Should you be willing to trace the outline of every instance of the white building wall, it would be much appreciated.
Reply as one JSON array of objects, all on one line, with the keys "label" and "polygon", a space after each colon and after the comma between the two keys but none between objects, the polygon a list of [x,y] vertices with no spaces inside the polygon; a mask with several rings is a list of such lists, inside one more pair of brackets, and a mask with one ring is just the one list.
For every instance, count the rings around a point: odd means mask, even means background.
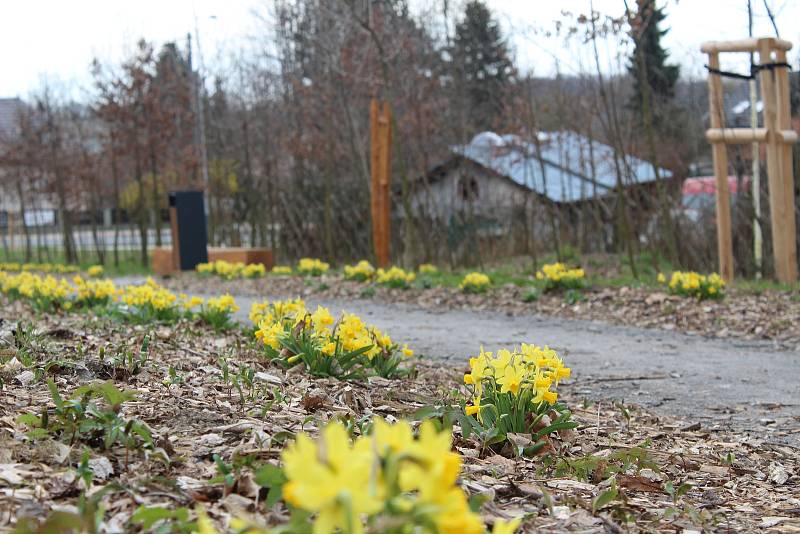
[{"label": "white building wall", "polygon": [[[523,205],[536,194],[525,190],[505,178],[462,164],[449,171],[444,177],[428,185],[418,184],[418,188],[411,200],[412,209],[417,213],[432,216],[441,220],[448,220],[453,213],[460,214],[491,215],[498,210],[510,210],[515,207]],[[473,189],[471,184],[475,184],[477,188]]]}]

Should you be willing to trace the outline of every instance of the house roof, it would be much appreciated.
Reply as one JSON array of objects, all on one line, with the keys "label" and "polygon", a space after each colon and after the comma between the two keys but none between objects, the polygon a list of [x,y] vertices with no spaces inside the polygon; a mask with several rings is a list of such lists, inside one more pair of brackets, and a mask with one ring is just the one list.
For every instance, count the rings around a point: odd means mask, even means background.
[{"label": "house roof", "polygon": [[[613,148],[573,132],[560,131],[556,132],[543,132],[539,134],[538,144],[514,135],[499,135],[492,132],[479,133],[469,144],[451,148],[454,153],[473,161],[555,202],[572,202],[610,195],[616,185],[616,174]],[[625,166],[630,169],[630,176],[623,170],[626,185],[647,183],[656,180],[653,166],[648,162],[626,154]],[[671,171],[660,169],[661,178],[671,178]]]}]

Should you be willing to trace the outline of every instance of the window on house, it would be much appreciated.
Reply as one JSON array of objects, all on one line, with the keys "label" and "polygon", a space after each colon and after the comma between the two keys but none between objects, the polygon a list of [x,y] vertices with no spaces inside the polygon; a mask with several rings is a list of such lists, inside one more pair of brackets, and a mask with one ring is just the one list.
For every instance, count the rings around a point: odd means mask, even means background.
[{"label": "window on house", "polygon": [[473,176],[466,177],[462,177],[459,182],[459,195],[462,201],[476,201],[479,197],[479,188],[477,179]]}]

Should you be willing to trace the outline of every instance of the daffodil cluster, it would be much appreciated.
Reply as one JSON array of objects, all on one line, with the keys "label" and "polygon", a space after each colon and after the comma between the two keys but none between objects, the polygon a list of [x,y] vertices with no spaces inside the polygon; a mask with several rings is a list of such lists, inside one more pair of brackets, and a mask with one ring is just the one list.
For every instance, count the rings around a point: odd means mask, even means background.
[{"label": "daffodil cluster", "polygon": [[57,309],[69,309],[72,305],[71,299],[74,289],[66,279],[53,277],[52,275],[41,276],[28,271],[23,271],[16,274],[10,274],[0,270],[0,289],[2,293],[13,299],[23,299],[29,301],[33,306],[41,311],[53,311]]},{"label": "daffodil cluster", "polygon": [[296,270],[302,275],[309,276],[320,276],[328,271],[331,266],[327,263],[315,258],[303,258],[299,260]]},{"label": "daffodil cluster", "polygon": [[[199,318],[210,325],[217,331],[227,330],[233,327],[233,314],[241,309],[236,303],[234,297],[229,294],[225,294],[221,296],[209,298],[203,303],[200,298],[200,309],[198,313]],[[191,304],[192,300],[186,303]],[[184,304],[184,308],[188,307]],[[199,297],[192,297],[196,299]]]},{"label": "daffodil cluster", "polygon": [[364,282],[371,280],[375,274],[375,269],[369,261],[365,260],[361,260],[355,265],[346,265],[344,268],[344,275],[346,279]]},{"label": "daffodil cluster", "polygon": [[558,262],[551,264],[545,264],[540,271],[536,273],[537,280],[543,281],[545,285],[545,290],[568,289],[579,289],[585,286],[585,271],[581,268],[567,268],[565,264]]},{"label": "daffodil cluster", "polygon": [[257,278],[265,276],[266,272],[266,267],[261,263],[250,263],[245,265],[241,272],[243,277],[248,278]]},{"label": "daffodil cluster", "polygon": [[399,267],[394,266],[386,270],[381,268],[377,269],[376,278],[377,283],[384,285],[388,287],[407,289],[416,278],[416,274],[405,270]]},{"label": "daffodil cluster", "polygon": [[458,286],[462,291],[470,293],[484,293],[491,285],[491,281],[488,275],[478,272],[473,272],[466,274]]},{"label": "daffodil cluster", "polygon": [[299,298],[282,301],[272,301],[254,302],[251,306],[249,317],[250,321],[257,327],[264,321],[271,323],[279,322],[285,318],[301,315],[306,313],[306,306],[304,300]]},{"label": "daffodil cluster", "polygon": [[125,286],[120,295],[120,301],[126,306],[125,313],[128,317],[143,323],[155,321],[163,321],[170,322],[178,320],[182,315],[182,307],[177,295],[157,283],[149,276],[144,284]]},{"label": "daffodil cluster", "polygon": [[363,376],[368,369],[387,378],[402,374],[401,364],[404,359],[413,355],[413,351],[406,346],[401,347],[388,336],[375,327],[368,325],[356,315],[343,313],[337,321],[327,308],[319,306],[312,313],[307,309],[303,300],[295,300],[254,303],[250,311],[250,319],[256,326],[255,336],[264,344],[270,358],[291,365],[302,362],[314,375],[348,377]]},{"label": "daffodil cluster", "polygon": [[102,276],[104,273],[104,267],[101,265],[93,265],[87,269],[86,273],[89,277],[96,278]]},{"label": "daffodil cluster", "polygon": [[[697,298],[698,300],[713,299],[720,299],[724,297],[725,281],[717,274],[703,275],[692,271],[688,272],[676,271],[672,273],[668,286],[670,293],[678,295]],[[663,274],[659,274],[659,283],[666,283],[666,278]]]},{"label": "daffodil cluster", "polygon": [[80,271],[80,266],[69,264],[45,263],[27,263],[9,262],[7,263],[0,263],[0,271],[17,272],[23,271],[28,272],[38,272],[45,273],[66,274],[75,273]]},{"label": "daffodil cluster", "polygon": [[233,314],[240,309],[231,295],[227,294],[206,300],[198,296],[176,295],[150,278],[143,284],[131,285],[118,289],[112,280],[103,278],[89,279],[76,275],[71,282],[65,278],[57,278],[51,275],[43,276],[27,271],[11,274],[0,270],[0,292],[10,298],[27,300],[39,311],[70,310],[80,308],[94,308],[142,323],[148,323],[156,321],[173,322],[183,318],[199,318],[217,330],[230,329],[233,325]]},{"label": "daffodil cluster", "polygon": [[144,284],[126,286],[119,294],[119,300],[124,306],[116,311],[124,317],[141,323],[162,322],[175,322],[182,318],[191,319],[198,319],[213,327],[217,331],[233,328],[233,314],[240,309],[232,296],[227,294],[221,296],[204,299],[198,296],[189,296],[183,293],[177,295],[148,277]]},{"label": "daffodil cluster", "polygon": [[292,273],[292,268],[289,266],[274,266],[271,271],[272,274],[277,275],[291,275]]},{"label": "daffodil cluster", "polygon": [[205,263],[199,263],[196,267],[196,271],[201,274],[212,275],[216,275],[225,279],[244,278],[257,278],[266,275],[266,269],[264,265],[260,263],[256,263],[246,264],[242,262],[230,262],[223,260],[216,260],[216,261]]},{"label": "daffodil cluster", "polygon": [[576,426],[569,419],[571,414],[561,405],[557,403],[557,394],[555,390],[560,380],[570,377],[571,371],[552,348],[524,344],[512,350],[500,349],[495,354],[481,350],[479,355],[469,360],[470,372],[464,376],[464,381],[472,393],[473,404],[466,408],[467,415],[474,415],[484,430],[491,432],[501,442],[509,432],[529,434],[533,437],[531,447],[540,447],[544,445],[543,439],[551,432]]},{"label": "daffodil cluster", "polygon": [[216,273],[216,265],[212,262],[201,262],[196,265],[195,270],[199,273],[205,275],[212,275]]},{"label": "daffodil cluster", "polygon": [[178,299],[181,304],[181,306],[185,311],[190,312],[195,309],[199,309],[200,307],[204,305],[205,301],[202,297],[197,296],[193,296],[189,297],[186,293],[182,293],[178,295]]},{"label": "daffodil cluster", "polygon": [[113,303],[117,296],[117,289],[112,281],[107,279],[92,279],[88,280],[76,275],[71,282],[65,278],[58,278],[51,275],[42,276],[28,271],[23,271],[16,274],[10,274],[4,271],[0,271],[0,292],[14,299],[23,299],[28,301],[36,308],[41,311],[69,310],[75,307],[85,308],[90,307],[105,307]]},{"label": "daffodil cluster", "polygon": [[429,275],[434,275],[439,273],[439,269],[435,265],[428,263],[423,264],[419,265],[418,270],[420,274]]},{"label": "daffodil cluster", "polygon": [[340,532],[350,534],[377,531],[393,534],[412,532],[450,534],[482,534],[485,528],[479,515],[471,510],[465,493],[457,483],[462,463],[461,456],[452,451],[452,437],[449,431],[438,431],[430,420],[423,423],[416,438],[410,424],[404,421],[391,424],[380,418],[373,420],[372,433],[351,440],[344,426],[338,422],[329,423],[316,441],[302,432],[282,453],[283,468],[287,480],[282,489],[284,500],[294,508],[312,514],[313,533]]},{"label": "daffodil cluster", "polygon": [[101,306],[106,306],[112,303],[116,299],[117,293],[117,289],[113,281],[109,279],[92,279],[86,280],[79,276],[74,276],[73,281],[74,301],[82,306],[90,307]]}]

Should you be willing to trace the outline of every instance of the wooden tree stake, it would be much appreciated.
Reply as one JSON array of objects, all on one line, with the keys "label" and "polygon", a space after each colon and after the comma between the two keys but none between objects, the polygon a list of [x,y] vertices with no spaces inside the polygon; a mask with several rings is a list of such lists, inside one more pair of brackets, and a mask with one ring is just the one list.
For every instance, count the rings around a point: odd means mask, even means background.
[{"label": "wooden tree stake", "polygon": [[[770,213],[775,269],[778,280],[790,284],[797,280],[797,256],[794,189],[791,153],[791,144],[797,141],[798,136],[790,128],[789,93],[786,53],[792,46],[790,42],[773,38],[761,38],[736,41],[703,43],[701,50],[708,55],[709,79],[710,128],[705,135],[712,144],[715,175],[717,184],[716,197],[718,246],[721,276],[727,280],[733,279],[733,261],[726,144],[757,142],[766,143],[768,181],[770,197]],[[723,92],[719,71],[719,52],[757,52],[760,68],[758,76],[762,92],[764,124],[762,128],[748,129],[729,129],[724,126]]]},{"label": "wooden tree stake", "polygon": [[[731,222],[730,200],[728,178],[728,165],[726,147],[724,142],[714,142],[712,146],[716,184],[716,196],[717,240],[720,275],[727,281],[732,281],[734,274],[734,267]],[[710,73],[708,78],[709,90],[710,123],[712,129],[720,129],[724,127],[724,113],[722,83],[718,74]],[[719,69],[719,53],[709,53],[709,67],[713,69]]]},{"label": "wooden tree stake", "polygon": [[388,102],[379,103],[376,99],[372,99],[370,112],[371,124],[370,135],[371,157],[371,207],[374,249],[377,263],[379,267],[387,267],[390,263],[390,253],[391,231],[390,227],[391,199],[390,185],[391,171],[391,143],[392,139],[391,122],[391,112]]},{"label": "wooden tree stake", "polygon": [[[778,195],[784,203],[782,224],[783,228],[784,265],[782,265],[783,276],[778,275],[780,280],[786,282],[793,282],[797,280],[797,254],[794,183],[793,174],[792,145],[783,141],[782,137],[772,141],[779,149],[780,159],[779,183],[780,191]],[[777,68],[774,72],[776,102],[777,108],[777,124],[775,129],[771,131],[774,136],[778,136],[782,132],[791,131],[791,118],[789,90],[788,68]],[[776,52],[775,63],[787,63],[786,51],[778,48]],[[769,75],[769,71],[762,71],[762,75]]]}]

